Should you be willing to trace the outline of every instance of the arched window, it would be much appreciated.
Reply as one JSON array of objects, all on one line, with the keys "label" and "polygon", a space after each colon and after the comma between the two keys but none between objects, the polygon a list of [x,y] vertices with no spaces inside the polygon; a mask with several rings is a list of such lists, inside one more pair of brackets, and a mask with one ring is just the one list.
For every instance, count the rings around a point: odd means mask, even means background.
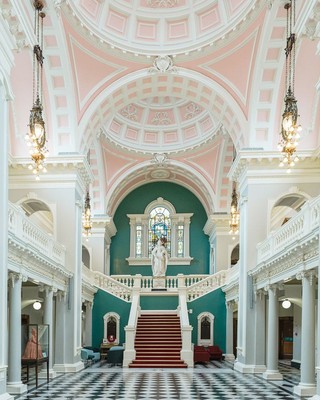
[{"label": "arched window", "polygon": [[189,265],[192,259],[189,254],[189,235],[190,221],[193,213],[176,213],[174,206],[169,202],[160,197],[156,200],[147,205],[144,214],[129,214],[127,215],[130,220],[130,257],[126,259],[130,265],[151,265],[151,253],[158,239],[165,238],[166,247],[169,257],[169,265]]},{"label": "arched window", "polygon": [[104,338],[103,343],[108,343],[119,344],[120,321],[120,317],[117,313],[111,312],[104,315]]},{"label": "arched window", "polygon": [[198,315],[198,345],[202,345],[206,346],[213,345],[214,320],[214,316],[210,313],[208,312],[204,312]]},{"label": "arched window", "polygon": [[171,253],[171,222],[170,213],[168,209],[162,206],[163,207],[156,207],[151,210],[149,219],[148,242],[148,254],[151,258],[151,253],[157,242],[159,238],[164,238],[166,243],[166,247],[169,257]]}]

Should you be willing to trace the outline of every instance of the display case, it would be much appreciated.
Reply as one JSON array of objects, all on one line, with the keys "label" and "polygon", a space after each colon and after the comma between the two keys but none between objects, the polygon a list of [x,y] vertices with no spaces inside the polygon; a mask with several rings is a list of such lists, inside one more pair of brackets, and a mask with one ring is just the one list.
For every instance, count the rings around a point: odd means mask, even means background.
[{"label": "display case", "polygon": [[30,367],[35,367],[36,379],[36,386],[38,386],[38,367],[45,363],[47,364],[47,382],[49,382],[49,325],[45,324],[39,325],[37,324],[22,325],[22,366],[27,367],[27,382],[29,379],[29,371]]}]

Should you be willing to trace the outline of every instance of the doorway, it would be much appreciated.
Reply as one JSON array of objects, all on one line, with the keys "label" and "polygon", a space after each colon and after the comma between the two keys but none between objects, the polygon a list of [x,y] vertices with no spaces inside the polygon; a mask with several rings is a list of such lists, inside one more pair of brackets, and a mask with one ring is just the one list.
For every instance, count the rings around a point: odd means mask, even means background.
[{"label": "doorway", "polygon": [[279,317],[279,359],[292,359],[293,353],[293,319],[292,315],[287,317]]}]

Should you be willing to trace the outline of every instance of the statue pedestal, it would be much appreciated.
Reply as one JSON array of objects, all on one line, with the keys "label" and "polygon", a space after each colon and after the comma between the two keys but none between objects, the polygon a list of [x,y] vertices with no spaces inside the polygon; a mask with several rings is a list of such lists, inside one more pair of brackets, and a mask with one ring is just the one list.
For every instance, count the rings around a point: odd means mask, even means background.
[{"label": "statue pedestal", "polygon": [[153,290],[166,290],[165,285],[166,280],[165,277],[153,277],[152,286]]}]

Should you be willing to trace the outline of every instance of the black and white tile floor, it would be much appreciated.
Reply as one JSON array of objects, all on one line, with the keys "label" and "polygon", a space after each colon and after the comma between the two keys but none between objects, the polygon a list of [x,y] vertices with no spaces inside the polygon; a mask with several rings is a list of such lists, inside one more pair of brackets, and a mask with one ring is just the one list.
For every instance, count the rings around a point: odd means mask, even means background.
[{"label": "black and white tile floor", "polygon": [[125,369],[116,366],[112,367],[104,362],[95,364],[76,374],[64,374],[57,377],[48,384],[44,383],[37,388],[31,388],[27,394],[14,398],[21,400],[33,399],[46,400],[83,400],[112,399],[139,400],[146,399],[150,400],[175,399],[218,399],[222,400],[251,399],[258,400],[299,399],[292,394],[293,386],[299,383],[299,371],[284,365],[280,365],[280,369],[284,376],[284,380],[279,383],[265,381],[260,375],[240,374],[232,369],[232,364],[225,362],[212,362],[206,365],[197,365],[192,369]]}]

